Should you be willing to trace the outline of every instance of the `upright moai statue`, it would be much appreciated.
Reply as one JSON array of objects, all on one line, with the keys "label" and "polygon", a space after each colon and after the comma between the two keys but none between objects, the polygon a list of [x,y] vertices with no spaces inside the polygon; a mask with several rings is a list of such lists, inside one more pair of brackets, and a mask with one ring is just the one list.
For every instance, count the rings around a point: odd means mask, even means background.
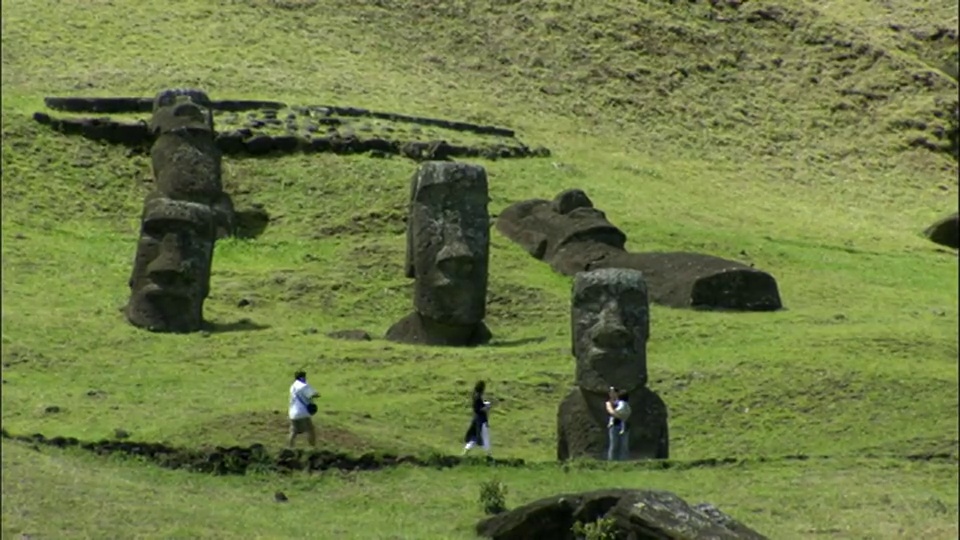
[{"label": "upright moai statue", "polygon": [[641,272],[629,269],[607,268],[575,274],[571,305],[572,351],[575,358],[575,387],[559,404],[558,414],[557,455],[559,460],[584,457],[605,458],[608,442],[608,416],[605,406],[611,386],[627,391],[632,412],[627,422],[630,459],[666,459],[669,455],[669,441],[666,405],[656,393],[646,387],[647,379],[646,345],[650,334],[649,302],[647,288]]},{"label": "upright moai statue", "polygon": [[437,161],[423,163],[412,178],[409,215],[407,223],[406,276],[414,279],[414,311],[390,327],[386,335],[387,340],[416,344],[456,346],[473,346],[490,341],[491,333],[484,323],[489,259],[489,235],[488,190],[486,172],[479,166],[453,162]]},{"label": "upright moai statue", "polygon": [[222,155],[216,144],[209,98],[201,90],[163,90],[155,97],[152,117],[149,125],[154,141],[151,151],[155,190],[146,197],[132,276],[129,282],[131,294],[124,311],[130,324],[158,332],[190,332],[200,330],[203,323],[203,303],[208,295],[214,245],[217,238],[233,231],[233,206],[230,197],[223,191],[221,165]]}]

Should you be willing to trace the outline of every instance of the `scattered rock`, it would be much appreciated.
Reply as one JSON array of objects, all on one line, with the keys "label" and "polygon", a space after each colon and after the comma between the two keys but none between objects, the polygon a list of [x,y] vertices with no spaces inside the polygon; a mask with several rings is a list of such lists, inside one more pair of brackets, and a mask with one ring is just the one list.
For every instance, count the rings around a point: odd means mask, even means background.
[{"label": "scattered rock", "polygon": [[361,341],[370,341],[372,338],[368,332],[358,329],[349,329],[347,330],[342,330],[327,332],[327,336],[335,339],[339,339]]},{"label": "scattered rock", "polygon": [[274,496],[275,501],[278,502],[286,502],[289,500],[287,496],[282,492],[281,491],[277,491]]},{"label": "scattered rock", "polygon": [[58,406],[53,405],[55,406],[49,406],[45,408],[44,412],[50,414],[54,414],[59,413],[63,410]]},{"label": "scattered rock", "polygon": [[960,248],[960,213],[955,213],[939,220],[930,226],[924,231],[924,235],[931,241],[940,245],[956,249]]},{"label": "scattered rock", "polygon": [[128,439],[130,436],[129,432],[119,428],[114,431],[114,437],[119,440]]},{"label": "scattered rock", "polygon": [[709,504],[693,507],[675,495],[666,491],[610,489],[589,492],[558,495],[533,502],[513,510],[481,520],[476,526],[476,532],[480,536],[497,540],[524,540],[530,538],[549,538],[559,540],[574,540],[573,526],[578,522],[586,524],[605,518],[613,521],[616,538],[628,538],[658,540],[695,540],[705,538],[720,540],[766,540],[765,536],[740,523]]},{"label": "scattered rock", "polygon": [[237,306],[242,308],[251,305],[252,302],[248,299],[247,298],[243,298],[238,301]]}]

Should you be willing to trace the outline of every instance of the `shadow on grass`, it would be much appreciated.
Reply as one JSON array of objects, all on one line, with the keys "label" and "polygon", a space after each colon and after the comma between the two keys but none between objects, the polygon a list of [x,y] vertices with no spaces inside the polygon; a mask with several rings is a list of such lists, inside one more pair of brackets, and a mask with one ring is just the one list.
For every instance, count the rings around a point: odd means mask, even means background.
[{"label": "shadow on grass", "polygon": [[534,337],[530,338],[523,338],[505,341],[495,341],[485,345],[488,347],[510,347],[519,346],[532,343],[541,343],[545,341],[547,337]]},{"label": "shadow on grass", "polygon": [[213,334],[250,331],[256,331],[265,330],[271,328],[269,325],[262,325],[254,322],[248,319],[242,319],[233,323],[206,322],[204,325],[204,330]]}]

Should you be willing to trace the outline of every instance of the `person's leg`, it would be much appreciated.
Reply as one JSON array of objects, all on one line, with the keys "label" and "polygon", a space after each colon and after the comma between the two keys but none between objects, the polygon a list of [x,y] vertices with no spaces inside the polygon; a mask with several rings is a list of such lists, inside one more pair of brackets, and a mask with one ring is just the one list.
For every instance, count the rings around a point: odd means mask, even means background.
[{"label": "person's leg", "polygon": [[295,444],[295,439],[298,431],[297,428],[297,421],[291,418],[290,423],[288,438],[288,447],[293,448]]},{"label": "person's leg", "polygon": [[612,462],[616,457],[617,445],[617,432],[619,428],[612,426],[608,427],[608,446],[607,459]]},{"label": "person's leg", "polygon": [[629,460],[629,431],[624,431],[620,436],[620,443],[619,447],[620,455],[620,460],[624,461]]},{"label": "person's leg", "polygon": [[491,455],[491,447],[490,434],[488,426],[485,422],[481,427],[482,446],[485,452],[488,456]]},{"label": "person's leg", "polygon": [[306,430],[308,441],[311,447],[316,447],[316,441],[317,437],[316,433],[316,429],[312,419],[308,417],[309,418],[304,419],[306,424]]}]

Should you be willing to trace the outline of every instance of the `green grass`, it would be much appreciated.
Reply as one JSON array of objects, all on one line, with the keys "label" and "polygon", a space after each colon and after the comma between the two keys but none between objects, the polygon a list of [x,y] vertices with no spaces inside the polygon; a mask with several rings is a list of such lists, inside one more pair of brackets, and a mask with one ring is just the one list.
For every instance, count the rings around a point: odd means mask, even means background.
[{"label": "green grass", "polygon": [[[324,155],[225,160],[225,185],[240,208],[262,203],[275,218],[257,240],[218,241],[206,317],[223,328],[247,318],[263,329],[168,337],[136,331],[121,318],[143,196],[149,191],[149,159],[51,132],[29,120],[47,95],[148,96],[165,87],[198,86],[217,99],[277,99],[293,105],[328,103],[511,127],[525,144],[550,147],[552,158],[488,162],[493,215],[514,202],[580,186],[628,236],[631,250],[690,250],[749,261],[777,277],[787,311],[770,314],[703,313],[652,306],[651,385],[669,405],[672,457],[777,456],[801,452],[835,459],[680,471],[561,470],[547,465],[495,473],[483,467],[443,471],[403,469],[347,476],[214,478],[3,442],[3,533],[57,537],[238,537],[469,538],[481,481],[502,474],[512,506],[561,491],[623,485],[671,489],[692,502],[707,500],[775,538],[956,538],[958,517],[930,501],[957,508],[957,464],[896,462],[894,456],[958,446],[958,258],[921,238],[920,230],[958,205],[957,161],[948,155],[907,146],[911,137],[932,136],[943,101],[956,98],[957,87],[938,63],[957,50],[956,41],[931,43],[912,37],[910,30],[957,29],[955,1],[891,2],[882,10],[865,1],[790,3],[794,25],[748,23],[745,13],[773,4],[754,0],[710,20],[707,2],[524,1],[489,3],[401,0],[90,2],[19,1],[2,4],[2,423],[7,431],[101,439],[122,428],[137,438],[193,446],[258,442],[281,446],[286,389],[293,369],[305,366],[323,396],[317,424],[331,448],[457,452],[469,387],[480,377],[502,404],[491,421],[498,454],[540,462],[553,459],[556,405],[572,383],[573,361],[569,354],[569,281],[493,232],[487,323],[495,335],[493,347],[456,350],[331,340],[327,331],[361,327],[377,337],[411,309],[411,284],[403,276],[403,214],[412,161]],[[876,101],[840,92],[851,88],[885,95]],[[292,496],[288,506],[271,502],[277,488]],[[923,121],[927,130],[897,128],[901,120]],[[927,86],[913,76],[932,72]]]}]

